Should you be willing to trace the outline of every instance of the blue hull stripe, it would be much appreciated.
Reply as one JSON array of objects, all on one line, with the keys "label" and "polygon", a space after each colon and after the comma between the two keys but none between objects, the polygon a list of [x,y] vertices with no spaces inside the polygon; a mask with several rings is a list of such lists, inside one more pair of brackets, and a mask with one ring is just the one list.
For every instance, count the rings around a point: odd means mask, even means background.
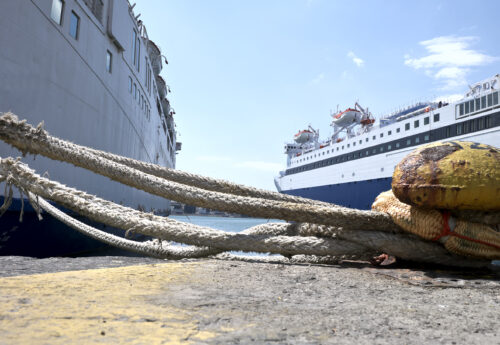
[{"label": "blue hull stripe", "polygon": [[391,177],[362,181],[328,185],[283,191],[286,194],[293,195],[336,204],[347,207],[359,209],[371,209],[371,206],[377,196],[382,192],[391,189]]}]

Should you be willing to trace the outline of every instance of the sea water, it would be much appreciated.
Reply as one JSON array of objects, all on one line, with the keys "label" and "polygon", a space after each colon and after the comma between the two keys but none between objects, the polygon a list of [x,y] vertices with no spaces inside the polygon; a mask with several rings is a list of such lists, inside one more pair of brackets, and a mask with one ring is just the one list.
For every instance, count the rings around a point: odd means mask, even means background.
[{"label": "sea water", "polygon": [[[229,217],[211,216],[187,215],[171,215],[169,218],[179,221],[212,228],[229,232],[240,232],[244,230],[257,225],[269,223],[284,222],[283,220],[272,219],[252,218]],[[246,255],[266,255],[266,254],[251,252],[253,253],[245,253],[237,251],[232,251],[231,254]]]},{"label": "sea water", "polygon": [[214,216],[185,215],[170,215],[169,218],[184,222],[193,224],[231,232],[240,232],[248,228],[258,225],[268,223],[285,222],[281,220],[272,219],[252,218],[224,217]]}]

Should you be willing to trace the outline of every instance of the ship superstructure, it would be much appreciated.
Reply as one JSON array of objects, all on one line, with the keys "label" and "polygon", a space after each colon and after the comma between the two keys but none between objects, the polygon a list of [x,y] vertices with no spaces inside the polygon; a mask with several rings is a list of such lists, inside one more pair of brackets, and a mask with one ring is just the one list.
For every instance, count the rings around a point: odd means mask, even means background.
[{"label": "ship superstructure", "polygon": [[354,107],[332,114],[333,135],[326,140],[320,141],[318,137],[309,137],[307,141],[285,144],[285,153],[287,157],[287,167],[275,179],[275,185],[280,192],[362,209],[369,209],[375,197],[382,191],[390,189],[392,174],[395,166],[402,158],[416,147],[420,145],[440,140],[465,140],[488,144],[496,147],[500,147],[500,106],[499,102],[500,74],[472,85],[462,99],[453,103],[439,102],[421,102],[382,117],[377,125],[371,112],[356,103]]},{"label": "ship superstructure", "polygon": [[[11,111],[32,124],[43,122],[50,134],[79,144],[171,168],[175,167],[176,153],[180,148],[176,132],[173,109],[168,98],[170,88],[160,74],[166,60],[159,48],[150,38],[144,23],[127,0],[0,0],[0,12],[3,16],[0,27],[0,112]],[[82,169],[41,157],[27,157],[23,159],[40,174],[47,172],[50,178],[118,203],[148,211],[167,212],[170,208],[169,201],[120,184]],[[9,212],[0,219],[3,229],[12,230],[7,237],[10,241],[26,227],[38,226],[38,223],[29,224],[30,218],[25,215],[23,224],[18,222],[20,199],[16,198],[10,210],[13,220],[9,222]],[[17,151],[0,142],[0,157],[21,156]],[[9,245],[0,241],[0,252]]]}]

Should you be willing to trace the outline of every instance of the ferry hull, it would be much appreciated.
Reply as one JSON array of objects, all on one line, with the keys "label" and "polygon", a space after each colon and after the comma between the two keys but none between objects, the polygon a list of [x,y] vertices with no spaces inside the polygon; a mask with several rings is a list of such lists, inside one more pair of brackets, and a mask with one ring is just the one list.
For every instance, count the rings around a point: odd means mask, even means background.
[{"label": "ferry hull", "polygon": [[[133,14],[133,7],[125,0],[84,1],[64,0],[61,9],[61,20],[54,19],[55,1],[51,0],[0,1],[0,13],[6,14],[0,24],[0,81],[0,113],[11,111],[34,126],[44,121],[44,127],[51,135],[78,144],[170,168],[175,168],[176,142],[175,126],[170,113],[166,114],[161,104],[146,48],[149,41],[143,34],[143,27]],[[17,199],[0,220],[0,255],[58,256],[93,250],[104,246],[96,241],[88,239],[46,214],[40,222],[25,199],[23,222],[19,223],[20,199]],[[170,211],[170,202],[160,197],[129,187],[87,170],[40,156],[27,155],[21,159],[40,175],[47,174],[50,179],[97,196],[132,208],[164,214]],[[22,156],[21,152],[0,141],[0,158]],[[87,4],[103,4],[100,18]],[[106,231],[123,235],[123,231],[115,230],[106,227]],[[4,184],[0,184],[0,201],[3,195]],[[170,121],[165,121],[168,114]]]},{"label": "ferry hull", "polygon": [[[90,255],[100,252],[109,253],[112,249],[114,254],[135,255],[126,251],[115,249],[104,243],[91,238],[64,224],[47,213],[43,212],[41,220],[25,198],[23,207],[20,199],[13,199],[11,207],[0,219],[1,224],[0,233],[0,255],[28,256],[41,258],[63,256],[73,256]],[[95,228],[117,236],[124,237],[124,231],[98,223],[92,221],[69,210],[63,209],[63,211],[80,221]],[[133,240],[144,240],[149,238],[142,235],[135,235]],[[3,197],[0,197],[0,204],[3,204]],[[22,222],[20,219],[22,208]]]},{"label": "ferry hull", "polygon": [[283,191],[283,193],[331,203],[347,207],[366,210],[371,209],[371,206],[376,197],[382,192],[390,189],[392,178],[389,177],[375,179],[362,181],[358,181],[339,184],[334,184],[319,186]]}]

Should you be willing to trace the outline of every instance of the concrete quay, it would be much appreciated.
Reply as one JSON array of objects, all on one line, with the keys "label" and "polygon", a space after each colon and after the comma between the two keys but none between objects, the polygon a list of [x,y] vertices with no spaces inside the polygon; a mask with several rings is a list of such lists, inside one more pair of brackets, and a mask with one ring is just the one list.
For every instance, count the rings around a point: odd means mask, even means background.
[{"label": "concrete quay", "polygon": [[173,261],[113,256],[38,259],[0,256],[0,344],[250,344],[500,344],[500,272],[496,269],[489,271],[451,271],[435,268],[404,267],[376,268],[361,262],[348,262],[337,265],[289,265],[216,260],[212,259]]}]

